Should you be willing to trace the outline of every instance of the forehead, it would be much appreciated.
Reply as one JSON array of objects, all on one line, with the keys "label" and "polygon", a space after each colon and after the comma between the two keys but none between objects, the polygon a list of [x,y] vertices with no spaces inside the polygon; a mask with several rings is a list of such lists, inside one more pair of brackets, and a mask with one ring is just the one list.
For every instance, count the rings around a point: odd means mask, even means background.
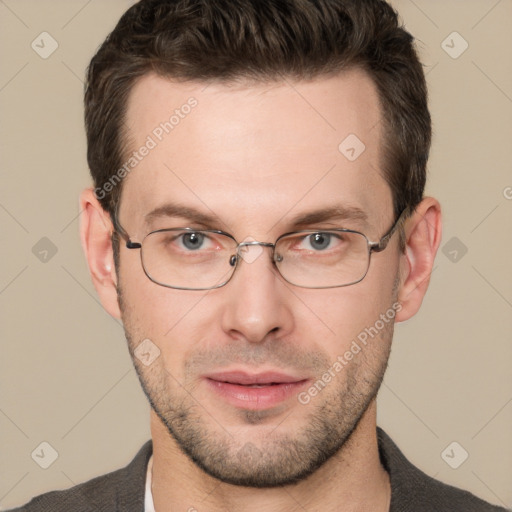
[{"label": "forehead", "polygon": [[219,83],[177,82],[150,74],[139,80],[131,91],[125,119],[129,146],[124,162],[135,158],[123,185],[122,216],[143,216],[152,210],[169,202],[214,215],[232,225],[242,221],[258,230],[257,224],[268,227],[276,222],[320,207],[351,206],[366,211],[370,218],[391,210],[391,193],[381,174],[381,111],[375,86],[365,72],[355,69],[333,77],[298,82],[290,80],[268,83]]}]

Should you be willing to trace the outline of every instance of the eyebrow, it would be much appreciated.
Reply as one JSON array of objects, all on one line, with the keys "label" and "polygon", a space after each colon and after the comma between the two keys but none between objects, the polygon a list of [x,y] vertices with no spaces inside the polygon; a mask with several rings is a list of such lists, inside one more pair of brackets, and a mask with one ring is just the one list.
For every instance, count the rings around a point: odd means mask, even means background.
[{"label": "eyebrow", "polygon": [[174,217],[183,218],[192,221],[196,224],[208,227],[218,226],[222,223],[219,217],[213,214],[205,214],[194,208],[174,203],[168,203],[154,209],[144,216],[146,224],[150,224],[153,220],[164,217],[171,218],[176,218]]},{"label": "eyebrow", "polygon": [[[312,210],[298,214],[287,221],[285,216],[279,223],[285,222],[289,229],[295,229],[321,223],[330,222],[358,221],[367,226],[368,217],[367,213],[357,206],[341,205],[336,204],[328,207]],[[217,228],[221,224],[225,224],[214,213],[208,214],[202,212],[194,208],[174,203],[167,203],[154,209],[144,216],[146,224],[149,226],[153,220],[160,218],[182,218],[207,228]]]},{"label": "eyebrow", "polygon": [[367,226],[368,216],[365,211],[356,206],[334,205],[329,207],[319,209],[299,214],[291,219],[289,223],[294,228],[298,228],[304,226],[332,221],[342,222],[347,221],[358,221]]}]

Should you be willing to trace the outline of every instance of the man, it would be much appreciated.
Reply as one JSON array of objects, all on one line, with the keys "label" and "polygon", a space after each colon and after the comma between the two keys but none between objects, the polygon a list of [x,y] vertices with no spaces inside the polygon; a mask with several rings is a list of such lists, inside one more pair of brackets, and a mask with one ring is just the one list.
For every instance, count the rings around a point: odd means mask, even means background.
[{"label": "man", "polygon": [[122,321],[134,365],[151,407],[151,437],[128,467],[69,489],[38,496],[20,510],[126,511],[314,510],[337,511],[479,511],[501,510],[468,493],[432,480],[409,463],[388,436],[376,426],[376,398],[389,358],[394,323],[410,319],[421,306],[442,234],[439,201],[423,195],[431,134],[425,79],[410,36],[400,25],[391,7],[382,0],[299,0],[257,2],[248,0],[146,0],[129,9],[93,59],[88,72],[85,102],[89,164],[95,185],[81,194],[81,238],[94,284],[106,311]]}]

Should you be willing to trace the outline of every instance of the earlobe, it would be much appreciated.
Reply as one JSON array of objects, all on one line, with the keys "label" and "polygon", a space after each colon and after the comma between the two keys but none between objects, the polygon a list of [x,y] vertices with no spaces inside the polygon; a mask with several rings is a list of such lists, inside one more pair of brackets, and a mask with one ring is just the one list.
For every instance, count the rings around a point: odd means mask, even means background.
[{"label": "earlobe", "polygon": [[80,232],[81,242],[93,283],[103,306],[108,313],[115,318],[120,318],[120,314],[117,297],[117,277],[115,271],[111,239],[113,228],[109,215],[102,207],[95,195],[93,189],[85,189],[80,196],[80,209],[81,213]]},{"label": "earlobe", "polygon": [[405,225],[406,237],[406,251],[401,257],[400,269],[401,275],[401,283],[398,294],[398,299],[403,307],[396,315],[396,321],[401,322],[407,320],[416,314],[420,307],[428,287],[436,254],[440,244],[442,232],[441,209],[439,202],[435,198],[427,197],[418,205],[412,217],[407,220]]}]

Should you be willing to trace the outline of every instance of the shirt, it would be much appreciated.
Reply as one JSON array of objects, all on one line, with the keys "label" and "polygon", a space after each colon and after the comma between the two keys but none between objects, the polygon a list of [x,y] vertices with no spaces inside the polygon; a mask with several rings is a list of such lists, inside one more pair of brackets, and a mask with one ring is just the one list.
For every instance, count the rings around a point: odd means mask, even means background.
[{"label": "shirt", "polygon": [[152,466],[153,458],[152,454],[149,460],[148,465],[146,476],[145,493],[144,508],[144,512],[155,512],[154,504],[153,499],[151,487],[152,481]]}]

